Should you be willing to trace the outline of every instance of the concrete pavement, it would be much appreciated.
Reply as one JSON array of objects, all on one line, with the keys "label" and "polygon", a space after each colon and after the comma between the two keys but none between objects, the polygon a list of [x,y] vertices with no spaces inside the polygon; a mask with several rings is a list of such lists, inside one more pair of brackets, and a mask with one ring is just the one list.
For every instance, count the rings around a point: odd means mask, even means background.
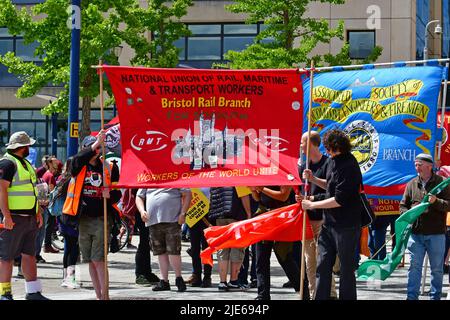
[{"label": "concrete pavement", "polygon": [[[188,286],[187,291],[183,293],[176,292],[174,272],[169,271],[169,280],[172,287],[172,291],[155,292],[149,287],[143,287],[135,284],[134,261],[136,249],[126,249],[114,254],[109,254],[110,288],[110,299],[115,300],[243,300],[253,300],[257,294],[256,288],[238,292],[219,292],[217,288],[219,281],[216,260],[214,265],[212,279],[214,285],[210,288],[193,288]],[[42,264],[38,264],[38,274],[44,288],[44,295],[55,300],[95,300],[95,294],[90,279],[87,264],[81,264],[77,269],[82,285],[81,289],[69,289],[61,287],[62,269],[62,253],[54,254],[46,254],[41,254],[47,262]],[[391,277],[382,282],[370,283],[363,281],[358,281],[357,285],[358,293],[358,300],[406,300],[407,271],[409,264],[409,257],[407,254],[405,267],[396,270]],[[293,288],[282,288],[282,284],[288,280],[283,271],[276,260],[275,254],[272,254],[271,263],[271,296],[273,300],[299,300],[299,294],[294,292]],[[191,260],[186,251],[190,244],[183,242],[182,257],[183,276],[185,280],[191,275]],[[14,277],[12,285],[15,299],[24,299],[24,280]],[[152,256],[152,267],[155,274],[159,275],[157,258]],[[448,288],[448,275],[444,275],[444,282],[443,299],[445,299]],[[429,292],[429,282],[430,278],[428,269],[426,292]],[[137,246],[138,236],[133,236],[133,244]],[[15,266],[13,275],[18,274]],[[426,296],[420,297],[425,300],[430,299]]]}]

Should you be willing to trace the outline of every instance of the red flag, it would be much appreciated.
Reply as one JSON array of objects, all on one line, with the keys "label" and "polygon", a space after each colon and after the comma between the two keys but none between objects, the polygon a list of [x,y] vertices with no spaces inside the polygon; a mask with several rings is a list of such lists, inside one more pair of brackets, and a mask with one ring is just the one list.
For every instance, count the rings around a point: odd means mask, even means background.
[{"label": "red flag", "polygon": [[[441,149],[441,153],[440,158],[441,162],[441,166],[446,166],[450,165],[450,139],[448,139],[448,136],[450,128],[450,114],[446,111],[444,118],[444,123],[442,127],[443,127],[444,131],[443,135],[444,135],[442,144]],[[440,127],[440,122],[441,116],[442,115],[438,114],[438,124]],[[440,138],[442,137],[437,137]]]},{"label": "red flag", "polygon": [[[205,229],[204,233],[209,246],[201,252],[200,256],[203,264],[207,264],[214,265],[211,256],[215,251],[226,248],[240,248],[247,247],[262,240],[283,241],[289,242],[302,240],[303,212],[299,203],[273,210],[250,219],[237,222],[224,226],[215,226]],[[307,215],[306,218],[306,239],[313,239],[313,232]]]},{"label": "red flag", "polygon": [[161,187],[189,187],[220,186],[297,185],[301,184],[298,174],[297,164],[302,127],[303,105],[302,73],[298,70],[212,70],[190,69],[162,69],[104,66],[114,94],[119,113],[122,151],[122,171],[118,186],[148,188]]}]

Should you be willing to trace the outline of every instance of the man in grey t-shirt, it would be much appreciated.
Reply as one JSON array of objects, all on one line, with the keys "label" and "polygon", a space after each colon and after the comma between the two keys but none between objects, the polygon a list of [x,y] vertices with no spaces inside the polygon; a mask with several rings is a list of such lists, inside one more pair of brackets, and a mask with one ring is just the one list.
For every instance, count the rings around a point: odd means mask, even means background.
[{"label": "man in grey t-shirt", "polygon": [[169,263],[174,270],[176,275],[176,285],[180,293],[186,290],[186,286],[181,274],[181,226],[185,221],[185,215],[190,205],[192,197],[191,193],[189,189],[174,189],[164,188],[162,189],[138,189],[136,200],[136,205],[141,215],[142,220],[150,227],[150,237],[153,253],[158,258],[161,275],[161,280],[159,284],[153,287],[153,291],[171,290],[168,278]]}]

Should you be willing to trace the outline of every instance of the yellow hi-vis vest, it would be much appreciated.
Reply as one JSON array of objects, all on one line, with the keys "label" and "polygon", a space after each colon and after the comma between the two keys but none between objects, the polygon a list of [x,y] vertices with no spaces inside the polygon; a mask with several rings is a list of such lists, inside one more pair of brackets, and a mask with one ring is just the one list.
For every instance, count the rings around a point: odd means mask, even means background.
[{"label": "yellow hi-vis vest", "polygon": [[8,194],[8,206],[10,210],[29,210],[36,207],[36,212],[38,211],[37,198],[37,189],[36,187],[37,177],[34,169],[28,161],[24,159],[27,169],[25,169],[20,161],[15,157],[7,153],[3,157],[13,162],[16,168],[16,172],[13,178],[12,182],[7,190]]}]

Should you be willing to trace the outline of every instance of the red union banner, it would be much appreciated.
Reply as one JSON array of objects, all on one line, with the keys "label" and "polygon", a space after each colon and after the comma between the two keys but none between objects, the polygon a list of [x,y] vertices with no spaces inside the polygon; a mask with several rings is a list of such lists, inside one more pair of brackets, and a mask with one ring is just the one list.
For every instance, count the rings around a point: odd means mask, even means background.
[{"label": "red union banner", "polygon": [[122,150],[122,165],[119,186],[126,187],[190,187],[252,185],[300,185],[297,166],[302,128],[303,100],[301,72],[297,70],[240,70],[156,69],[109,66],[103,66],[112,87],[119,114]]},{"label": "red union banner", "polygon": [[[442,167],[443,166],[449,166],[450,164],[450,142],[448,137],[450,126],[450,114],[446,111],[444,118],[444,123],[442,127],[443,127],[444,131],[442,144],[441,149],[441,153],[440,158]],[[441,116],[442,115],[438,114],[438,125],[441,126],[440,124]]]}]

